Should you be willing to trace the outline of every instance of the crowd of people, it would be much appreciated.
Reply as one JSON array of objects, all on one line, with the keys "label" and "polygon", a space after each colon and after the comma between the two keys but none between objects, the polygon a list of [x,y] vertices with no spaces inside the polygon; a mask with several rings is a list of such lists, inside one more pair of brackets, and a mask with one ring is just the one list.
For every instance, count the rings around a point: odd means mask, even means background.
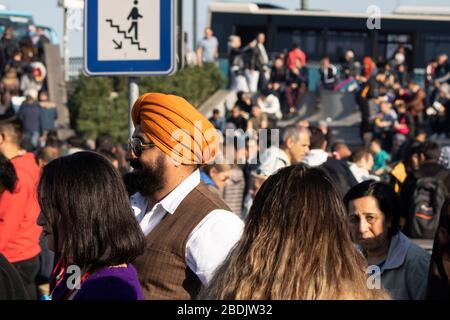
[{"label": "crowd of people", "polygon": [[[286,56],[276,56],[272,63],[264,46],[265,36],[259,33],[256,40],[242,49],[238,36],[230,37],[230,86],[238,92],[236,102],[227,115],[215,110],[209,119],[182,97],[157,93],[146,93],[135,102],[131,115],[135,130],[127,146],[119,145],[107,132],[88,142],[77,136],[61,142],[54,131],[49,130],[44,137],[26,130],[28,123],[37,124],[23,116],[24,108],[0,116],[0,299],[42,299],[65,300],[126,299],[363,299],[372,300],[395,299],[450,299],[449,223],[450,213],[450,149],[428,139],[434,129],[434,117],[447,114],[448,101],[441,100],[450,72],[444,54],[430,70],[426,88],[397,75],[406,68],[405,50],[400,48],[391,62],[376,65],[369,57],[358,64],[349,50],[344,64],[338,68],[325,57],[322,61],[317,96],[319,109],[324,90],[354,92],[362,113],[361,146],[353,146],[335,138],[326,122],[310,123],[302,119],[280,129],[278,121],[297,112],[307,88],[306,55],[296,44]],[[217,60],[212,31],[208,29],[197,56],[200,64]],[[433,242],[432,255],[415,243],[415,238]],[[79,273],[79,287],[73,286],[70,280],[75,270]],[[434,106],[443,105],[435,115],[424,106]],[[29,96],[23,105],[32,104]]]},{"label": "crowd of people", "polygon": [[42,29],[30,25],[28,34],[21,39],[16,39],[14,35],[14,29],[10,26],[6,27],[0,41],[0,114],[14,114],[23,121],[26,141],[31,147],[36,148],[44,145],[48,132],[55,130],[55,122],[57,118],[57,108],[56,104],[50,101],[47,83],[47,70],[45,62],[45,45],[51,42]]},{"label": "crowd of people", "polygon": [[[353,152],[342,141],[333,145],[333,152],[327,153],[326,134],[319,128],[302,123],[283,128],[279,144],[272,141],[261,155],[255,140],[247,139],[241,153],[234,142],[222,143],[219,131],[187,101],[177,96],[151,93],[139,98],[133,108],[132,117],[136,129],[129,143],[127,159],[134,170],[130,172],[121,166],[120,149],[108,134],[100,135],[93,150],[75,139],[62,149],[59,143],[49,144],[44,152],[32,154],[22,147],[23,130],[21,121],[14,116],[3,116],[0,120],[1,181],[0,210],[0,250],[3,275],[0,279],[0,297],[19,299],[87,300],[92,299],[438,299],[448,299],[448,251],[449,173],[441,163],[441,148],[434,142],[412,141],[405,166],[406,178],[403,184],[390,173],[387,180],[373,171],[374,153],[380,145],[372,144],[371,150],[361,147]],[[411,238],[433,239],[433,256],[413,242]],[[69,286],[74,265],[80,271],[81,287]],[[179,129],[186,133],[181,140],[171,139]],[[443,181],[433,178],[440,169],[447,176]],[[242,165],[240,157],[247,159]]]}]

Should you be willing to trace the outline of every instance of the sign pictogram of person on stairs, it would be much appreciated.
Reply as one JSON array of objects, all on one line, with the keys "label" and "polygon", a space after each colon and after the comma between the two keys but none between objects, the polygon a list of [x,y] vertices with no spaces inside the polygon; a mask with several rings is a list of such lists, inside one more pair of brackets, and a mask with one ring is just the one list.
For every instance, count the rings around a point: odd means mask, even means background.
[{"label": "sign pictogram of person on stairs", "polygon": [[128,31],[128,33],[131,33],[134,29],[134,38],[137,42],[138,38],[138,19],[143,17],[139,12],[137,5],[138,5],[138,1],[136,0],[134,2],[134,6],[127,18],[127,20],[130,20],[131,18],[132,22],[131,25]]}]

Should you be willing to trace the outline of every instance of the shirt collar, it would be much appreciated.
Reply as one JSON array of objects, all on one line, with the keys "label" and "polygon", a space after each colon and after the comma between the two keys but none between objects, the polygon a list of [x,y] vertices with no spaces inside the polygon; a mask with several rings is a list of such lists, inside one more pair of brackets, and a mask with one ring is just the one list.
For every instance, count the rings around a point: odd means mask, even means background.
[{"label": "shirt collar", "polygon": [[383,270],[396,269],[402,265],[403,265],[406,258],[406,255],[411,243],[407,237],[400,232],[392,237],[386,261],[382,268]]},{"label": "shirt collar", "polygon": [[[193,173],[184,180],[164,198],[160,202],[156,203],[152,209],[159,207],[162,207],[167,213],[173,214],[176,210],[184,198],[195,188],[200,184],[200,171],[196,169]],[[135,210],[136,215],[141,214],[148,204],[148,200],[139,193],[132,196],[132,204],[134,208],[139,210]]]}]

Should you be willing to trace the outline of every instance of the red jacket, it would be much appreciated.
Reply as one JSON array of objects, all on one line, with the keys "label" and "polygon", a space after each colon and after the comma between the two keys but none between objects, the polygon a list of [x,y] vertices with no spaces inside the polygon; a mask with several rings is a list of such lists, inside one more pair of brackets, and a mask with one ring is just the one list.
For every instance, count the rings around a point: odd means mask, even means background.
[{"label": "red jacket", "polygon": [[302,66],[303,68],[306,64],[306,54],[301,50],[297,48],[293,50],[291,50],[288,54],[288,69],[291,70],[295,69],[296,67],[296,60],[300,60]]},{"label": "red jacket", "polygon": [[13,159],[11,161],[15,168],[18,179],[17,185],[13,193],[5,190],[0,196],[0,252],[12,263],[26,260],[37,256],[40,252],[39,238],[42,230],[36,223],[40,210],[37,197],[37,187],[40,172],[32,153],[28,153],[24,155]]}]

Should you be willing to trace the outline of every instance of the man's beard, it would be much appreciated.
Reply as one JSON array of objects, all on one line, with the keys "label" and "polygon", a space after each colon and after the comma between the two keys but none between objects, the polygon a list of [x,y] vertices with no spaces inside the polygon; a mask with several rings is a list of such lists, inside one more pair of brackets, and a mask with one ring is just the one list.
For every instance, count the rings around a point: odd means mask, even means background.
[{"label": "man's beard", "polygon": [[145,197],[151,197],[157,192],[163,189],[165,184],[164,177],[165,170],[164,159],[164,155],[161,155],[156,161],[155,166],[149,166],[144,164],[138,159],[134,159],[130,161],[130,165],[136,170],[131,172],[132,178],[129,179],[134,182],[132,182],[133,188]]}]

